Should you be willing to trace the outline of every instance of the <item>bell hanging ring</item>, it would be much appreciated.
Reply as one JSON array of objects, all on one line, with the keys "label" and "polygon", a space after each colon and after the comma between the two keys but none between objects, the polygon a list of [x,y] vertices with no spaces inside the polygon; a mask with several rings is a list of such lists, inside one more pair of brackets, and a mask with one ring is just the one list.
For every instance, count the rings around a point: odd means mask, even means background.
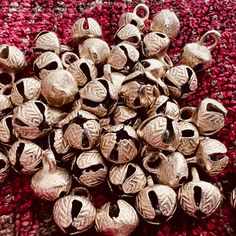
[{"label": "bell hanging ring", "polygon": [[95,227],[97,231],[98,232],[103,235],[116,236],[129,236],[135,230],[139,223],[139,219],[137,214],[135,210],[130,204],[125,201],[121,199],[118,199],[117,202],[113,203],[110,202],[106,203],[98,210],[95,221]]},{"label": "bell hanging ring", "polygon": [[236,208],[236,188],[234,189],[233,189],[230,195],[230,203],[235,210]]},{"label": "bell hanging ring", "polygon": [[71,52],[64,52],[61,57],[61,59],[63,66],[67,69],[70,65],[71,64],[74,62],[79,60],[79,58],[75,53]]},{"label": "bell hanging ring", "polygon": [[212,214],[218,207],[220,205],[221,201],[221,194],[218,188],[213,185],[213,184],[203,181],[199,180],[199,177],[196,168],[192,168],[192,181],[189,182],[184,185],[179,189],[178,196],[178,200],[180,205],[185,212],[189,215],[196,218],[205,218]]},{"label": "bell hanging ring", "polygon": [[[118,25],[120,27],[124,25],[131,24],[132,24],[137,27],[140,31],[141,32],[145,31],[145,22],[149,17],[149,7],[144,4],[138,4],[134,9],[134,11],[132,12],[126,12],[122,14],[119,20]],[[136,13],[140,10],[143,10],[144,12],[144,16],[140,16]]]},{"label": "bell hanging ring", "polygon": [[[198,72],[199,71],[207,68],[210,66],[212,62],[212,58],[211,51],[213,51],[215,47],[218,43],[220,39],[221,35],[218,31],[215,30],[211,30],[207,32],[200,38],[200,40],[195,43],[190,43],[184,46],[182,56],[181,54],[181,59],[182,63],[186,65],[191,67],[194,71]],[[214,41],[211,45],[205,45],[205,40],[206,42],[207,37],[212,37]]]},{"label": "bell hanging ring", "polygon": [[[71,29],[71,36],[73,40],[77,43],[81,43],[85,40],[89,38],[100,38],[102,35],[102,31],[100,26],[97,21],[92,18],[81,18],[75,22]],[[85,28],[85,23],[87,20],[87,28]]]},{"label": "bell hanging ring", "polygon": [[174,12],[168,9],[164,9],[159,12],[159,13],[155,15],[151,23],[151,31],[156,31],[161,32],[165,34],[171,39],[175,38],[179,32],[180,28],[180,23],[178,18]]},{"label": "bell hanging ring", "polygon": [[7,177],[9,175],[10,169],[9,161],[7,157],[1,152],[0,153],[0,184],[4,182],[4,181]]},{"label": "bell hanging ring", "polygon": [[4,85],[0,90],[0,93],[9,97],[10,98],[12,90],[13,85],[11,84],[6,84],[8,85]]}]

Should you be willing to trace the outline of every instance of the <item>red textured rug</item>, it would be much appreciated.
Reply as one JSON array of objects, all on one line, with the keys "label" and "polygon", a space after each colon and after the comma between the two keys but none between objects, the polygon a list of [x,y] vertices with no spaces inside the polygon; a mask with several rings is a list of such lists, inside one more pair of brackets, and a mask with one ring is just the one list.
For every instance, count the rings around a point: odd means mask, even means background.
[{"label": "red textured rug", "polygon": [[[132,235],[185,236],[189,235],[204,236],[213,236],[236,235],[236,216],[229,204],[228,198],[231,190],[236,187],[236,121],[235,117],[236,107],[236,73],[235,69],[236,47],[236,24],[235,20],[236,4],[234,0],[152,0],[143,2],[149,5],[151,12],[150,20],[158,10],[166,8],[173,9],[181,21],[181,31],[177,38],[173,41],[168,53],[176,64],[181,50],[186,43],[194,41],[209,29],[217,29],[223,36],[213,54],[213,65],[206,71],[199,75],[199,89],[184,102],[195,106],[201,100],[206,97],[214,98],[222,102],[228,111],[225,127],[215,136],[227,146],[230,159],[228,165],[220,175],[212,179],[203,175],[204,180],[209,180],[217,184],[223,195],[223,201],[219,209],[207,219],[199,221],[187,216],[179,209],[170,221],[159,227],[154,227],[141,222],[140,226]],[[112,43],[114,34],[117,29],[118,20],[122,12],[131,11],[139,1],[110,1],[66,0],[62,1],[56,0],[0,0],[0,44],[6,43],[17,46],[25,52],[30,66],[25,70],[22,76],[32,74],[32,62],[35,58],[32,54],[33,40],[40,30],[51,30],[56,32],[63,44],[73,45],[70,35],[70,29],[72,25],[79,17],[84,16],[94,17],[102,26],[104,38],[107,42]],[[30,176],[20,176],[12,173],[5,183],[0,186],[0,235],[5,236],[61,235],[60,231],[52,221],[52,204],[41,201],[34,197],[29,185]],[[101,206],[110,193],[101,188],[99,197],[94,198],[95,206]],[[84,235],[96,235],[96,231],[92,230]]]}]

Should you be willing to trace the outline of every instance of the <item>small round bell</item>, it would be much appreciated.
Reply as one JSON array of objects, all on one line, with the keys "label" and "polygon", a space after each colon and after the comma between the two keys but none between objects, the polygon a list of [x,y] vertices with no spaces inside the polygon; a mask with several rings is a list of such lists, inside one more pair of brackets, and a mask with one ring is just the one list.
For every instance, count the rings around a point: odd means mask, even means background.
[{"label": "small round bell", "polygon": [[[119,20],[118,25],[120,27],[129,24],[131,24],[137,27],[141,32],[145,31],[145,22],[149,17],[149,7],[144,4],[138,4],[134,9],[134,11],[132,12],[126,12],[122,14]],[[143,10],[145,12],[143,17],[142,15],[142,17],[137,14],[137,13],[139,10]]]},{"label": "small round bell", "polygon": [[[191,67],[193,70],[197,72],[204,69],[208,68],[212,62],[212,58],[211,51],[213,51],[219,40],[221,36],[221,35],[218,31],[214,30],[211,30],[207,32],[200,38],[200,40],[195,43],[190,43],[184,46],[182,56],[181,54],[181,59],[182,63],[186,65]],[[211,45],[205,46],[205,42],[208,37],[212,37],[214,41]]]},{"label": "small round bell", "polygon": [[114,109],[117,103],[118,95],[116,86],[108,80],[104,78],[98,78],[98,79],[90,81],[79,91],[80,95],[80,100],[81,108],[90,112],[94,114],[100,118],[110,114]]},{"label": "small round bell", "polygon": [[9,97],[0,93],[0,118],[2,118],[11,113],[13,109],[13,106]]},{"label": "small round bell", "polygon": [[[71,36],[73,40],[77,43],[80,43],[89,38],[100,38],[102,35],[102,30],[100,26],[97,21],[92,18],[83,18],[85,17],[81,18],[75,22],[71,29]],[[88,24],[87,29],[85,26],[85,22]]]},{"label": "small round bell", "polygon": [[152,33],[148,33],[143,39],[142,46],[142,52],[144,56],[148,58],[153,57],[158,57],[164,55],[167,50],[169,46],[170,42],[170,40],[166,34],[159,32],[150,32]]},{"label": "small round bell", "polygon": [[10,97],[12,102],[15,106],[18,106],[30,100],[38,99],[40,95],[41,89],[41,82],[33,77],[27,77],[29,78],[24,78],[19,80],[15,83],[13,83]]},{"label": "small round bell", "polygon": [[0,153],[0,184],[3,183],[9,174],[10,170],[9,161],[7,157],[1,152]]},{"label": "small round bell", "polygon": [[173,67],[166,72],[164,78],[164,82],[167,86],[169,89],[170,93],[173,97],[180,98],[186,98],[186,97],[197,89],[198,83],[197,78],[194,71],[189,67],[185,65],[179,65],[181,66],[177,66]]},{"label": "small round bell", "polygon": [[92,150],[85,151],[80,154],[76,159],[72,166],[72,170],[73,176],[79,183],[88,187],[95,187],[101,184],[105,181],[107,174],[107,168],[103,160],[103,158],[99,151],[95,149],[90,149]]},{"label": "small round bell", "polygon": [[102,135],[100,141],[100,148],[101,152],[103,155],[107,160],[116,164],[122,164],[131,161],[137,156],[140,146],[135,130],[130,126],[126,126],[126,125],[121,124],[119,125],[111,126],[110,129],[106,130]]},{"label": "small round bell", "polygon": [[27,174],[31,174],[39,170],[42,166],[42,156],[43,150],[36,144],[30,141],[21,139],[17,141],[11,146],[11,147],[8,152],[8,156],[10,163],[16,172],[21,173]]},{"label": "small round bell", "polygon": [[48,51],[49,52],[42,53],[34,62],[33,67],[34,73],[36,77],[42,79],[47,76],[49,72],[55,70],[59,69],[63,69],[63,66],[60,58],[59,57],[59,56],[52,52]]},{"label": "small round bell", "polygon": [[110,55],[108,58],[108,64],[110,64],[113,69],[128,73],[137,61],[138,61],[139,57],[139,51],[133,46],[127,43],[124,42],[112,47]]},{"label": "small round bell", "polygon": [[233,189],[230,195],[230,203],[235,210],[236,208],[236,188],[234,189]]},{"label": "small round bell", "polygon": [[43,96],[46,100],[48,104],[56,107],[60,107],[74,101],[77,93],[78,93],[78,87],[76,81],[72,75],[72,74],[65,70],[53,70],[55,71],[50,71],[47,76],[42,79],[41,86],[41,92]]},{"label": "small round bell", "polygon": [[156,101],[147,112],[148,116],[149,117],[156,116],[154,115],[162,114],[166,116],[171,119],[176,120],[179,118],[179,114],[180,110],[178,103],[173,99],[171,99],[168,97],[164,95],[160,95],[158,99]]},{"label": "small round bell", "polygon": [[137,133],[139,137],[149,145],[155,148],[173,152],[177,149],[180,143],[181,138],[181,134],[178,128],[177,120],[173,120],[164,115],[158,114],[160,115],[153,116],[147,119],[142,123],[141,124],[137,130]]},{"label": "small round bell", "polygon": [[182,135],[181,136],[180,144],[178,148],[178,151],[187,156],[194,154],[199,144],[199,133],[196,127],[192,124],[188,122],[179,122],[178,125],[178,127]]},{"label": "small round bell", "polygon": [[176,188],[180,187],[183,183],[185,183],[188,177],[188,168],[187,163],[185,158],[182,154],[178,152],[174,152],[166,157],[163,153],[157,152],[149,152],[146,157],[144,157],[143,161],[143,165],[146,170],[155,175],[156,180],[157,179],[158,183],[166,185],[172,188]]},{"label": "small round bell", "polygon": [[89,59],[83,58],[85,59],[81,59],[77,60],[70,64],[68,68],[67,69],[72,75],[75,79],[76,80],[79,87],[83,87],[86,83],[97,78],[97,69],[93,61]]},{"label": "small round bell", "polygon": [[180,28],[180,23],[178,18],[174,12],[168,9],[164,9],[155,15],[151,23],[151,30],[161,32],[165,34],[171,39],[175,38],[179,32]]},{"label": "small round bell", "polygon": [[84,58],[92,60],[96,65],[101,65],[106,63],[108,58],[110,54],[110,49],[107,43],[104,41],[100,39],[96,38],[88,38],[90,39],[86,39],[82,44],[83,45],[79,45],[79,54],[81,58]]},{"label": "small round bell", "polygon": [[72,178],[68,171],[62,168],[56,166],[56,161],[53,152],[48,149],[42,153],[42,156],[43,168],[36,172],[32,178],[31,181],[31,187],[36,196],[45,200],[52,201],[56,200],[57,199],[62,196],[66,195],[70,190],[72,181]]},{"label": "small round bell", "polygon": [[143,171],[137,164],[133,163],[125,163],[127,164],[116,165],[111,168],[109,174],[109,184],[111,188],[111,190],[118,194],[120,196],[131,196],[137,193],[143,189],[146,185],[146,177]]},{"label": "small round bell", "polygon": [[155,184],[155,186],[153,182],[149,177],[148,182],[148,186],[139,192],[137,196],[136,195],[136,200],[135,205],[136,209],[145,221],[146,220],[149,224],[159,225],[165,221],[169,220],[173,215],[176,209],[177,205],[177,197],[175,191],[171,188],[165,185]]},{"label": "small round bell", "polygon": [[19,137],[27,139],[35,139],[39,137],[49,130],[50,128],[47,123],[46,118],[48,114],[48,107],[42,102],[38,100],[31,100],[19,106],[14,108],[13,113],[12,126],[13,124],[14,134],[18,137]]},{"label": "small round bell", "polygon": [[0,131],[1,129],[0,136],[0,141],[4,143],[11,143],[14,139],[15,138],[13,134],[12,119],[13,116],[12,115],[8,115],[4,117],[0,120]]},{"label": "small round bell", "polygon": [[54,220],[61,230],[68,235],[76,235],[82,233],[86,231],[94,225],[94,223],[96,215],[96,210],[94,206],[88,198],[82,195],[83,196],[77,196],[76,194],[72,193],[67,196],[65,196],[57,200],[54,205],[53,210],[53,216]]},{"label": "small round bell", "polygon": [[135,48],[139,48],[139,47],[141,43],[142,38],[142,34],[137,27],[132,24],[128,24],[120,27],[117,31],[114,38],[115,38],[115,41],[117,44],[122,42],[127,43],[135,47]]},{"label": "small round bell", "polygon": [[58,55],[59,55],[60,51],[60,44],[59,40],[57,36],[54,32],[50,31],[42,31],[36,36],[35,41],[35,48],[33,48],[34,53],[43,53],[49,51],[54,53]]},{"label": "small round bell", "polygon": [[196,163],[207,173],[212,176],[215,176],[219,174],[225,168],[228,163],[228,156],[226,155],[227,151],[225,145],[217,140],[206,137],[207,138],[201,138],[199,144],[195,157],[189,158],[187,160],[188,163]]},{"label": "small round bell", "polygon": [[97,232],[98,232],[103,235],[116,236],[129,236],[135,230],[139,223],[139,219],[137,214],[135,210],[130,204],[123,200],[119,199],[116,203],[113,203],[109,202],[105,204],[98,210],[95,221],[96,227],[95,225]]},{"label": "small round bell", "polygon": [[213,185],[213,184],[203,181],[199,180],[199,177],[196,168],[192,168],[192,172],[193,180],[187,183],[180,188],[178,194],[178,200],[180,205],[185,212],[189,215],[196,218],[205,218],[213,213],[218,207],[221,201],[221,194],[218,188]]}]

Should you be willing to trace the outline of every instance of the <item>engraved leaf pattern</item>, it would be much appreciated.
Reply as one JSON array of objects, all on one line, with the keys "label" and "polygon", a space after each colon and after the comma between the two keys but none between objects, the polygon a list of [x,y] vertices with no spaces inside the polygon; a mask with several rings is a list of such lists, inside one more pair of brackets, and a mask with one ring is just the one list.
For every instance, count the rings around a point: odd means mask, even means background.
[{"label": "engraved leaf pattern", "polygon": [[54,32],[48,32],[44,34],[39,36],[36,40],[36,47],[38,48],[55,50],[59,50],[60,44],[58,38]]}]

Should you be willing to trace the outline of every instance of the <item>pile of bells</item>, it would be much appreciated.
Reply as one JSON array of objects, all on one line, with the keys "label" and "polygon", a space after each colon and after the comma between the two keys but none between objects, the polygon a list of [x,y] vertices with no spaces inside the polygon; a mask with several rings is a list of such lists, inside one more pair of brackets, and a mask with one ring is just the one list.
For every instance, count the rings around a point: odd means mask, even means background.
[{"label": "pile of bells", "polygon": [[[198,42],[187,44],[183,49],[180,65],[174,66],[166,52],[171,41],[179,32],[180,24],[174,12],[167,9],[160,11],[152,20],[149,34],[144,25],[149,16],[149,9],[145,4],[138,4],[133,12],[123,13],[119,21],[119,28],[114,38],[116,45],[110,46],[101,38],[102,32],[98,23],[92,18],[81,18],[72,27],[72,37],[78,47],[78,53],[74,53],[71,48],[60,44],[55,32],[42,31],[36,38],[34,51],[38,56],[33,65],[34,77],[17,79],[16,73],[26,66],[24,54],[14,46],[0,45],[0,85],[1,89],[0,100],[0,139],[1,143],[0,164],[0,183],[9,175],[10,165],[16,172],[33,175],[31,182],[32,189],[38,197],[54,202],[53,216],[56,223],[63,231],[72,234],[84,232],[94,225],[100,234],[129,236],[139,224],[139,217],[152,224],[160,224],[172,217],[178,203],[189,216],[200,218],[207,217],[215,211],[221,202],[221,192],[211,183],[200,180],[197,170],[201,170],[212,176],[219,174],[228,163],[227,150],[224,144],[210,137],[224,126],[227,110],[217,101],[209,98],[203,99],[197,107],[186,107],[180,108],[175,99],[183,99],[198,88],[197,72],[208,67],[211,63],[211,53],[221,36],[215,29],[205,33]],[[94,209],[88,189],[95,188],[106,181],[113,195],[117,197],[117,201],[108,202],[99,209]],[[205,46],[208,36],[213,37],[213,44]],[[78,183],[76,188],[72,189],[72,180]]]}]

